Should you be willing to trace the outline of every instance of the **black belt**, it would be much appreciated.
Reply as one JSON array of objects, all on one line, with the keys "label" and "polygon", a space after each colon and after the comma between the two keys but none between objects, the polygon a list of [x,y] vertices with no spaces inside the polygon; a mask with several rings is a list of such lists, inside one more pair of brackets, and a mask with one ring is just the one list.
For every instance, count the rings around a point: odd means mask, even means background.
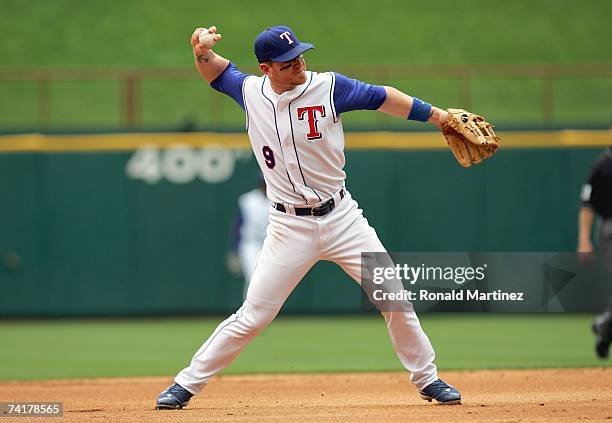
[{"label": "black belt", "polygon": [[[307,208],[295,207],[295,214],[299,216],[324,216],[333,211],[336,205],[333,197],[316,207],[311,208]],[[272,203],[273,207],[280,212],[287,213],[287,211],[284,205],[279,203]],[[339,193],[340,199],[343,199],[345,195],[344,189],[341,189]]]}]

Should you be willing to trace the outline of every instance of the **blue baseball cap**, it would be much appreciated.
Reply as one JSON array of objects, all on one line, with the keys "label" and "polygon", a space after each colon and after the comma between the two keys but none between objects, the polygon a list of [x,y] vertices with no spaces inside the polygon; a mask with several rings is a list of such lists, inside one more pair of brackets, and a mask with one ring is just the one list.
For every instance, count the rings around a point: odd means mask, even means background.
[{"label": "blue baseball cap", "polygon": [[258,35],[254,43],[254,52],[259,62],[273,61],[278,62],[286,62],[294,59],[306,51],[314,48],[314,45],[307,43],[301,43],[290,28],[286,26],[276,26],[267,28]]}]

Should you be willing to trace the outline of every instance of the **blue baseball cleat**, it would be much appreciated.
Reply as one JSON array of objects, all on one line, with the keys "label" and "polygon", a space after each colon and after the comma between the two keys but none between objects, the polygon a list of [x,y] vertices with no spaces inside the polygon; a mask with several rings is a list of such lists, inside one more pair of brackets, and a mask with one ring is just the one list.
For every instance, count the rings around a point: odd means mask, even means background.
[{"label": "blue baseball cleat", "polygon": [[450,405],[461,404],[461,395],[459,391],[453,387],[439,379],[418,392],[423,399],[430,402],[435,399],[439,404],[446,405]]},{"label": "blue baseball cleat", "polygon": [[160,394],[157,400],[156,407],[157,410],[175,409],[181,409],[186,406],[193,395],[188,391],[178,384],[174,383]]}]

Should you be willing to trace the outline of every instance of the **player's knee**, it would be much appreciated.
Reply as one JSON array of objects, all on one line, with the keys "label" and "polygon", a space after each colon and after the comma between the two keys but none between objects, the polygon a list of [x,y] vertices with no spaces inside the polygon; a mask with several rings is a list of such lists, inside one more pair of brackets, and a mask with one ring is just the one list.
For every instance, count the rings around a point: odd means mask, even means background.
[{"label": "player's knee", "polygon": [[382,311],[381,314],[385,320],[388,326],[403,326],[415,328],[420,328],[420,323],[418,317],[414,311]]},{"label": "player's knee", "polygon": [[263,306],[259,306],[248,304],[243,311],[242,321],[247,332],[256,334],[260,332],[272,322],[278,313],[279,309],[275,307]]}]

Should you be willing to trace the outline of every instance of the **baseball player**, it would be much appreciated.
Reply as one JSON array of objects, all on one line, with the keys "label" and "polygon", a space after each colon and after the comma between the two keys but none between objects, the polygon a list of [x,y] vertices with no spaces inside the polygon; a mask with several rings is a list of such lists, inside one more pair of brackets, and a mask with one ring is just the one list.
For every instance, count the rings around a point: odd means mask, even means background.
[{"label": "baseball player", "polygon": [[[211,49],[221,38],[214,26],[208,29],[197,28],[191,38],[196,66],[201,75],[215,89],[231,97],[245,112],[247,134],[267,185],[267,196],[271,202],[268,231],[243,305],[232,315],[220,324],[194,355],[189,366],[179,372],[171,386],[161,393],[157,400],[157,409],[176,409],[184,407],[193,395],[198,394],[212,377],[229,365],[254,337],[274,319],[287,298],[309,269],[319,260],[334,261],[357,282],[361,281],[361,252],[382,252],[386,251],[355,200],[345,186],[344,138],[341,115],[354,110],[376,110],[399,118],[431,123],[440,128],[447,119],[447,112],[390,87],[370,85],[334,72],[319,73],[307,71],[304,54],[315,46],[300,41],[288,26],[277,26],[265,29],[255,38],[254,49],[262,76],[247,75]],[[434,350],[415,313],[411,312],[382,312],[396,353],[423,399],[444,404],[459,404],[462,398],[458,391],[438,378]]]},{"label": "baseball player", "polygon": [[270,203],[265,194],[266,188],[262,175],[260,175],[260,183],[258,187],[241,195],[238,200],[238,211],[234,221],[230,236],[230,251],[228,252],[227,263],[230,272],[237,276],[241,273],[244,278],[243,300],[245,299],[253,272],[266,235]]},{"label": "baseball player", "polygon": [[[608,269],[612,274],[612,146],[609,146],[593,164],[588,180],[583,186],[581,192],[582,206],[579,211],[578,228],[578,241],[577,252],[582,253],[594,253],[594,248],[591,239],[592,228],[596,215],[600,217],[598,234],[599,246],[599,253]],[[612,298],[610,298],[608,306],[601,315],[597,316],[592,325],[592,329],[597,338],[595,348],[597,355],[601,358],[607,358],[609,354],[609,349],[612,342]]]}]

